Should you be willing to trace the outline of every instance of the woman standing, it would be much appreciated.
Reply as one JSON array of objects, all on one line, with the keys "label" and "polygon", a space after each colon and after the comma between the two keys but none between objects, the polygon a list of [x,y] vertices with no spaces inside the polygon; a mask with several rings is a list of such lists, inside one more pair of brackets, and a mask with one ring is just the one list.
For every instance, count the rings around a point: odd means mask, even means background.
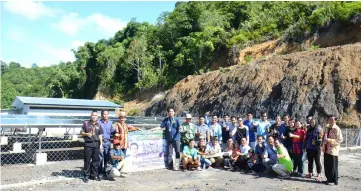
[{"label": "woman standing", "polygon": [[341,142],[343,141],[341,130],[336,124],[336,117],[334,116],[330,116],[328,120],[328,123],[325,130],[324,129],[325,135],[323,141],[323,145],[322,150],[324,153],[324,167],[325,175],[327,179],[326,184],[332,183],[332,182],[336,185],[338,185],[338,156]]},{"label": "woman standing", "polygon": [[323,136],[323,132],[321,127],[316,125],[316,120],[312,119],[306,133],[306,137],[304,141],[304,150],[305,148],[307,153],[308,167],[308,174],[304,177],[308,178],[312,178],[313,167],[313,163],[315,160],[317,173],[316,179],[317,181],[321,181],[321,164],[320,160],[321,154],[321,144]]},{"label": "woman standing", "polygon": [[[298,176],[302,176],[303,172],[302,158],[303,154],[303,145],[306,132],[305,131],[302,127],[302,125],[300,121],[296,121],[295,125],[295,129],[291,130],[290,134],[289,132],[289,137],[292,138],[292,146],[291,151],[292,155],[291,155],[294,162],[294,164],[293,168],[294,172],[292,172]],[[296,167],[298,171],[297,173],[296,171]]]},{"label": "woman standing", "polygon": [[246,138],[246,143],[248,146],[249,142],[249,131],[247,126],[243,125],[243,119],[239,117],[238,120],[239,125],[237,129],[236,127],[234,130],[235,133],[233,133],[235,136],[236,142],[239,144],[241,144],[241,140],[242,138]]}]

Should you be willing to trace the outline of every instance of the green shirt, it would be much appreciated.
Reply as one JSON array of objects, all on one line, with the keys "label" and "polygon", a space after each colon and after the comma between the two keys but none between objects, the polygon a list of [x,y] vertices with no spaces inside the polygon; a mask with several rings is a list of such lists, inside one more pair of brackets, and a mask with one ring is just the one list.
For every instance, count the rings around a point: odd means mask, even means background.
[{"label": "green shirt", "polygon": [[184,146],[183,153],[187,155],[192,157],[192,159],[195,157],[197,157],[198,150],[194,148],[190,149],[188,146]]},{"label": "green shirt", "polygon": [[284,146],[283,147],[282,145],[277,148],[277,154],[281,155],[283,154],[287,155],[285,157],[281,158],[278,159],[280,164],[284,165],[287,171],[287,172],[291,172],[293,168],[293,164],[291,159],[287,151]]},{"label": "green shirt", "polygon": [[182,124],[183,128],[183,132],[181,133],[181,137],[182,143],[189,145],[188,144],[190,139],[194,139],[195,137],[196,132],[197,128],[194,124],[190,123],[191,124],[185,123]]}]

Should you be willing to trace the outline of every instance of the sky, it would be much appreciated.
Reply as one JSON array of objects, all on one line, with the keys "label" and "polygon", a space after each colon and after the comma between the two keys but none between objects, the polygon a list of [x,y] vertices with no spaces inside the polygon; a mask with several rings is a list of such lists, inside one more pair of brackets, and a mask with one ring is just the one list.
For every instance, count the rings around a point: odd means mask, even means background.
[{"label": "sky", "polygon": [[101,39],[107,39],[113,36],[118,31],[125,27],[129,21],[133,18],[140,22],[144,21],[154,24],[161,13],[165,11],[172,11],[175,5],[175,1],[171,2],[159,1],[152,2],[148,1],[142,2],[138,1],[134,2],[116,2],[112,1],[108,2],[71,2],[67,1],[59,2],[36,2],[29,0],[15,0],[6,2],[0,2],[0,17],[1,21],[0,30],[0,60],[7,63],[14,61],[19,63],[25,67],[30,67],[34,62],[39,66],[48,66],[57,64],[61,61],[73,61],[76,59],[70,49],[75,49],[87,42],[96,42]]}]

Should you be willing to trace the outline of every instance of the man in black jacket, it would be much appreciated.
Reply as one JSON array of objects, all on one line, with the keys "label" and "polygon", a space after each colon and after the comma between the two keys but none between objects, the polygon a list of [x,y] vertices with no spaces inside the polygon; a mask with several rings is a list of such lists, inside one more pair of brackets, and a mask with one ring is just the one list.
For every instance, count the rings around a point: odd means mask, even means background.
[{"label": "man in black jacket", "polygon": [[87,184],[89,177],[92,179],[96,179],[97,181],[101,180],[98,172],[99,158],[100,150],[104,149],[103,148],[102,143],[102,133],[103,135],[102,129],[100,125],[97,121],[98,117],[98,115],[97,111],[92,111],[91,115],[91,119],[89,121],[85,121],[83,125],[80,133],[84,138],[84,177],[83,181]]}]

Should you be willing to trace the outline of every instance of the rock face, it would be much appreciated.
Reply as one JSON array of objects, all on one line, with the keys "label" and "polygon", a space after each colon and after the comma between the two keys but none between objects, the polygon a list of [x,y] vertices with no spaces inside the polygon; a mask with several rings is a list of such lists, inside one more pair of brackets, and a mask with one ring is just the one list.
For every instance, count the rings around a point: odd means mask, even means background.
[{"label": "rock face", "polygon": [[174,108],[177,115],[187,110],[195,116],[202,115],[208,111],[218,114],[222,110],[227,114],[239,116],[245,116],[247,112],[251,112],[258,117],[262,111],[267,111],[270,118],[274,118],[278,115],[289,114],[294,118],[304,120],[307,115],[313,115],[320,122],[324,122],[326,116],[333,114],[341,118],[341,123],[346,123],[350,125],[360,127],[361,98],[361,43],[327,48],[309,52],[300,52],[287,55],[273,57],[266,60],[259,60],[246,65],[237,65],[221,70],[195,76],[189,76],[178,83],[161,99],[150,106],[145,112],[146,116],[166,115],[166,108]]}]

